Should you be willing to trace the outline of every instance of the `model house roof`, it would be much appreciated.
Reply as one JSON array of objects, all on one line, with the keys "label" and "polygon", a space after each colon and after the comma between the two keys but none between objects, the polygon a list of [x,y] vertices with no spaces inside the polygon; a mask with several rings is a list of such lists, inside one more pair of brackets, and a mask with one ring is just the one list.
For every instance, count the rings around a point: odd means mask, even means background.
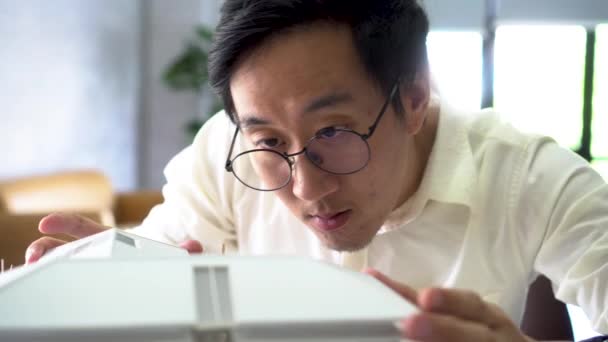
[{"label": "model house roof", "polygon": [[210,255],[188,256],[183,250],[117,230],[109,231],[62,246],[35,264],[0,274],[0,340],[24,341],[194,341],[343,341],[356,339],[363,341],[399,341],[398,332],[392,323],[416,311],[413,306],[372,277],[306,258],[280,257],[214,256]]}]

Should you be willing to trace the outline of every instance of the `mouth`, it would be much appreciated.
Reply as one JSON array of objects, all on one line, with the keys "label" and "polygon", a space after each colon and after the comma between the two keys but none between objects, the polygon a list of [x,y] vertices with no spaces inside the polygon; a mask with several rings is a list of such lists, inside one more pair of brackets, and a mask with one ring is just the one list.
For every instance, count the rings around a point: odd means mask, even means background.
[{"label": "mouth", "polygon": [[312,226],[317,229],[324,232],[333,231],[342,228],[347,223],[350,218],[352,214],[352,210],[344,210],[344,211],[329,213],[321,213],[314,215],[309,215],[309,221]]}]

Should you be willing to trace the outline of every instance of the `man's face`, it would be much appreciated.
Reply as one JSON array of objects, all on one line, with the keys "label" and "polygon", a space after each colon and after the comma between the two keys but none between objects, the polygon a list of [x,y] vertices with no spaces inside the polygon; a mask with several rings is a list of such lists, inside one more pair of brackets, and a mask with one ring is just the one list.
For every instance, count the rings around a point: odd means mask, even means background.
[{"label": "man's face", "polygon": [[[231,90],[238,119],[242,124],[242,131],[249,148],[274,148],[291,153],[300,151],[314,134],[327,127],[347,128],[363,134],[367,133],[386,99],[365,72],[354,48],[350,31],[346,27],[319,24],[280,35],[265,44],[243,60],[231,80]],[[368,141],[372,156],[365,168],[356,173],[348,175],[331,174],[318,168],[302,154],[296,157],[291,183],[275,192],[293,214],[305,223],[325,245],[332,249],[352,251],[365,247],[373,238],[391,211],[404,202],[416,189],[420,180],[420,170],[410,118],[399,118],[390,105],[374,134]],[[395,96],[401,96],[408,111],[408,95],[402,91]]]}]

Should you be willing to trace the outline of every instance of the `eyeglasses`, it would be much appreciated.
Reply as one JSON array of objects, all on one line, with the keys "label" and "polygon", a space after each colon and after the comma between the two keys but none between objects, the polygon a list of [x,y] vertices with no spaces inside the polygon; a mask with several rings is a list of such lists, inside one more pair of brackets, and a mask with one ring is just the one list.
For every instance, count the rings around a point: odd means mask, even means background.
[{"label": "eyeglasses", "polygon": [[303,154],[310,160],[313,165],[326,172],[338,175],[346,175],[355,173],[366,167],[369,162],[371,155],[370,147],[367,141],[371,137],[389,105],[399,88],[399,82],[397,80],[378,115],[366,134],[361,134],[350,129],[331,127],[321,129],[307,142],[302,150],[291,154],[271,149],[255,149],[242,152],[231,159],[239,127],[236,128],[226,161],[225,168],[227,172],[232,172],[241,183],[250,188],[260,191],[273,191],[283,188],[291,181],[293,168],[296,156]]}]

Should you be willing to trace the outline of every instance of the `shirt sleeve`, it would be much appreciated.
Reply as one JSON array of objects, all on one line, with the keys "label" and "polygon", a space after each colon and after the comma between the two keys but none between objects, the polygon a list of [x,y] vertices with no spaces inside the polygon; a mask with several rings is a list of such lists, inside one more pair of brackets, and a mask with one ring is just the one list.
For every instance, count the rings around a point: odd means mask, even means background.
[{"label": "shirt sleeve", "polygon": [[528,160],[522,164],[519,203],[519,210],[515,213],[525,217],[526,229],[538,231],[538,242],[534,264],[534,270],[548,277],[552,282],[556,297],[564,302],[580,306],[586,313],[596,331],[608,334],[608,186],[599,174],[584,160],[570,151],[560,147],[555,143],[547,139],[532,145]]},{"label": "shirt sleeve", "polygon": [[172,244],[176,244],[189,239],[199,240],[206,252],[217,253],[225,249],[234,250],[238,248],[233,216],[234,180],[224,169],[225,160],[227,156],[231,135],[234,128],[224,113],[218,113],[209,120],[197,135],[192,145],[183,150],[170,161],[164,171],[167,182],[162,189],[164,202],[154,207],[141,225],[132,229],[133,233],[149,238]]}]

